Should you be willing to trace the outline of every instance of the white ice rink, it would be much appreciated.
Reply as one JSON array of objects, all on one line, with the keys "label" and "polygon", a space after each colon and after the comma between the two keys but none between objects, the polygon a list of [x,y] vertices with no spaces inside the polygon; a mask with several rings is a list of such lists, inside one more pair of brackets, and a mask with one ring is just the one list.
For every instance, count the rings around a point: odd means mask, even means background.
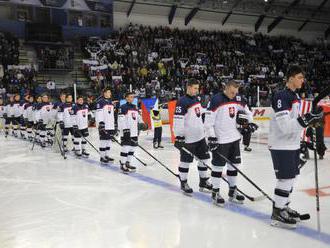
[{"label": "white ice rink", "polygon": [[[145,167],[137,163],[138,169],[135,174],[125,175],[118,170],[119,148],[117,144],[112,145],[116,164],[107,166],[101,166],[96,152],[89,148],[92,156],[88,159],[77,159],[70,155],[66,161],[50,148],[42,149],[37,146],[31,152],[29,143],[12,137],[5,138],[0,133],[0,248],[123,248],[130,247],[145,248],[171,247],[202,248],[206,247],[229,248],[267,247],[282,248],[290,247],[305,248],[313,248],[330,247],[330,153],[326,152],[326,159],[319,161],[319,183],[321,188],[321,233],[317,232],[315,204],[315,196],[308,195],[304,190],[314,188],[314,162],[310,159],[301,172],[301,176],[298,178],[292,200],[292,207],[303,213],[311,213],[311,220],[300,223],[296,230],[287,230],[275,228],[269,225],[272,204],[267,199],[259,202],[246,201],[244,205],[227,204],[222,209],[211,204],[210,195],[198,192],[198,175],[195,163],[191,168],[189,178],[190,184],[195,190],[193,197],[184,196],[180,191],[178,180],[138,148],[136,155],[149,165]],[[275,178],[273,171],[269,152],[264,144],[252,143],[252,153],[243,153],[243,163],[241,169],[272,197]],[[165,150],[153,151],[152,146],[152,133],[141,136],[140,143],[165,164],[176,171],[179,157],[168,137],[164,137]],[[239,177],[239,188],[253,196],[261,195],[245,179]],[[227,185],[223,184],[223,196],[227,199]],[[97,140],[93,139],[93,144],[98,145]]]}]

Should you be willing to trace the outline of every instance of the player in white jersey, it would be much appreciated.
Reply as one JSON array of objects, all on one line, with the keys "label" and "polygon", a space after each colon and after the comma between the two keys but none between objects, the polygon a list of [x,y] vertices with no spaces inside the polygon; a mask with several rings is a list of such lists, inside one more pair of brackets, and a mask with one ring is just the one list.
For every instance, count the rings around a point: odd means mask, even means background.
[{"label": "player in white jersey", "polygon": [[46,143],[52,144],[54,135],[53,130],[53,128],[49,125],[54,121],[55,121],[52,109],[53,109],[53,105],[49,101],[49,99],[48,94],[44,93],[42,96],[42,103],[38,104],[37,104],[35,116],[36,120],[38,124],[38,128],[40,132],[40,136],[41,146],[44,147],[46,146]]},{"label": "player in white jersey", "polygon": [[[225,85],[224,91],[213,96],[210,102],[206,113],[205,120],[206,134],[207,132],[209,146],[212,153],[212,181],[213,187],[212,194],[213,204],[220,206],[224,206],[225,201],[220,194],[220,182],[223,168],[226,164],[226,160],[218,155],[221,154],[232,162],[237,167],[241,164],[240,145],[241,134],[237,128],[237,124],[247,124],[252,122],[252,114],[242,99],[238,94],[239,85],[236,81],[232,80]],[[243,203],[245,197],[239,194],[238,194],[236,185],[237,177],[237,170],[229,164],[227,162],[227,174],[229,185],[229,200],[238,203]]]},{"label": "player in white jersey", "polygon": [[136,167],[132,166],[131,163],[134,153],[136,146],[138,146],[138,123],[141,122],[140,117],[137,106],[133,104],[134,98],[134,93],[130,92],[125,94],[126,103],[120,106],[119,110],[118,119],[118,128],[120,132],[122,149],[121,152],[121,158],[120,163],[122,172],[125,173],[134,172],[136,169]]},{"label": "player in white jersey", "polygon": [[71,134],[71,138],[73,143],[74,143],[74,136],[72,110],[73,102],[73,98],[72,94],[68,93],[66,95],[66,102],[64,103],[59,104],[57,115],[57,118],[59,122],[59,125],[62,131],[62,136],[63,148],[64,152],[68,152],[68,140],[69,134]]},{"label": "player in white jersey", "polygon": [[33,96],[29,96],[28,98],[28,102],[24,105],[23,115],[25,126],[26,124],[27,137],[29,141],[31,141],[33,140],[32,129],[34,122],[34,115],[33,110],[34,104],[34,100]]},{"label": "player in white jersey", "polygon": [[21,112],[20,108],[19,95],[15,95],[15,97],[13,96],[12,95],[9,99],[9,103],[6,105],[4,113],[5,123],[5,137],[6,135],[6,138],[9,133],[9,129],[11,124],[12,126],[12,134],[15,138],[16,137],[18,136],[17,131],[19,123]]},{"label": "player in white jersey", "polygon": [[199,93],[199,82],[194,79],[190,79],[187,84],[187,90],[186,95],[180,98],[177,102],[174,117],[174,133],[176,137],[175,141],[175,145],[180,151],[180,159],[179,172],[181,184],[181,190],[186,194],[193,194],[193,189],[188,184],[187,179],[190,165],[193,161],[193,156],[182,150],[182,146],[188,150],[200,160],[198,163],[198,168],[200,179],[199,187],[201,191],[211,192],[213,186],[209,183],[207,173],[207,168],[205,165],[210,157],[205,138],[205,132],[202,117],[202,107],[197,98],[197,94]]},{"label": "player in white jersey", "polygon": [[295,228],[300,216],[298,212],[289,208],[289,197],[293,189],[294,180],[299,173],[299,167],[300,161],[299,157],[300,149],[300,138],[302,130],[313,123],[321,121],[323,114],[322,109],[313,110],[303,116],[299,116],[299,109],[300,99],[295,91],[301,88],[304,81],[304,73],[299,66],[293,66],[288,69],[287,76],[287,83],[285,89],[275,93],[272,100],[273,115],[270,122],[269,141],[269,147],[277,180],[274,193],[274,199],[273,212],[271,218],[271,225],[290,228]]},{"label": "player in white jersey", "polygon": [[73,126],[75,140],[74,141],[75,149],[75,153],[78,158],[82,156],[86,157],[90,156],[86,149],[86,145],[87,143],[85,139],[89,136],[88,127],[88,114],[89,110],[88,105],[84,103],[84,99],[81,95],[77,97],[77,103],[72,106]]},{"label": "player in white jersey", "polygon": [[98,128],[99,133],[100,145],[100,163],[107,163],[115,161],[110,156],[110,151],[111,141],[115,134],[115,118],[114,116],[115,108],[111,99],[111,92],[110,88],[105,88],[103,91],[103,96],[98,99],[96,106],[96,115],[95,117]]},{"label": "player in white jersey", "polygon": [[3,131],[4,129],[4,117],[3,117],[5,109],[4,103],[2,98],[0,98],[0,130]]}]

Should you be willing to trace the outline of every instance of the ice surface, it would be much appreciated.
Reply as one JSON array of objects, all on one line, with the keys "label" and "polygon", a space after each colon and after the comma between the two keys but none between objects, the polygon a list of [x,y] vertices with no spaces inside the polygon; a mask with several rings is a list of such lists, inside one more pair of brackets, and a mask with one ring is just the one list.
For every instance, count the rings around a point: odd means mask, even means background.
[{"label": "ice surface", "polygon": [[[256,202],[246,201],[244,205],[240,206],[229,203],[222,209],[211,204],[210,195],[198,192],[198,176],[196,164],[192,164],[188,181],[195,191],[192,197],[185,196],[180,192],[178,180],[138,148],[136,155],[148,164],[147,168],[135,161],[138,168],[136,174],[124,175],[118,170],[119,146],[115,143],[112,148],[116,163],[106,167],[99,164],[98,154],[90,147],[91,157],[87,159],[77,159],[70,155],[66,161],[54,149],[37,147],[31,152],[29,143],[12,137],[5,138],[0,133],[0,248],[44,248],[155,247],[185,247],[189,248],[220,247],[284,247],[330,247],[330,153],[326,152],[326,159],[319,161],[319,183],[325,195],[320,198],[321,208],[321,234],[316,231],[315,197],[307,194],[302,190],[314,188],[314,163],[312,159],[305,165],[297,181],[292,200],[292,207],[303,213],[307,212],[311,214],[311,220],[300,223],[298,228],[292,231],[275,228],[269,225],[271,203],[267,200]],[[272,196],[275,179],[269,152],[264,144],[252,143],[253,152],[249,153],[243,152],[243,162],[241,169],[263,189]],[[169,142],[168,132],[165,131],[164,144],[166,149],[155,151],[152,147],[152,132],[144,133],[140,139],[140,143],[159,159],[176,172],[179,159],[178,153]],[[254,197],[261,194],[240,176],[239,188]],[[97,146],[97,137],[92,130],[91,141]],[[227,186],[222,184],[223,196],[227,199]]]}]

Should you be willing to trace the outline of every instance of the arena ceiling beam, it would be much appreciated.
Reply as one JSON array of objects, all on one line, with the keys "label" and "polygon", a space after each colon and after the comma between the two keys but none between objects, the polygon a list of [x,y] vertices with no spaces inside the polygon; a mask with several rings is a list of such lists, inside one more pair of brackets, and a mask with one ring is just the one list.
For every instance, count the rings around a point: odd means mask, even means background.
[{"label": "arena ceiling beam", "polygon": [[127,17],[129,17],[135,4],[136,0],[132,0],[132,1],[129,8],[127,12]]},{"label": "arena ceiling beam", "polygon": [[268,24],[267,32],[269,33],[284,19],[284,15],[287,15],[290,11],[293,8],[300,3],[301,0],[294,0],[285,10],[282,14],[282,15],[276,17],[273,22],[269,25]]},{"label": "arena ceiling beam", "polygon": [[231,9],[227,14],[223,20],[222,21],[222,25],[224,25],[232,14],[233,13],[233,9],[237,7],[242,0],[236,0],[236,1],[233,5]]},{"label": "arena ceiling beam", "polygon": [[300,32],[306,25],[306,24],[310,22],[310,19],[314,18],[317,13],[321,10],[328,1],[329,0],[323,0],[316,10],[314,10],[310,18],[306,19],[302,25],[298,28],[298,32]]},{"label": "arena ceiling beam", "polygon": [[198,6],[197,8],[196,6],[195,9],[194,7],[186,17],[185,20],[185,25],[187,26],[193,18],[197,13],[199,10]]},{"label": "arena ceiling beam", "polygon": [[269,11],[272,6],[272,3],[275,1],[273,0],[267,2],[265,7],[264,10],[264,14],[260,15],[258,18],[258,19],[255,24],[255,32],[258,32],[259,29],[262,24],[265,17],[266,17],[266,13]]},{"label": "arena ceiling beam", "polygon": [[171,25],[173,21],[175,14],[176,13],[177,5],[172,5],[168,18],[169,24]]}]

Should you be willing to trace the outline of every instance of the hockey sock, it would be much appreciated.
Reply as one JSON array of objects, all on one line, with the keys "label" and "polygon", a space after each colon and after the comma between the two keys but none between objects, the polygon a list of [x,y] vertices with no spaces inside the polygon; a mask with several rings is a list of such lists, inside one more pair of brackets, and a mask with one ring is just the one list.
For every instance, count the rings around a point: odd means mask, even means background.
[{"label": "hockey sock", "polygon": [[74,140],[74,147],[76,152],[81,150],[81,138],[77,137],[75,137]]},{"label": "hockey sock", "polygon": [[278,179],[276,185],[275,192],[274,190],[274,195],[275,207],[278,208],[283,209],[286,205],[288,202],[290,194],[293,184],[293,179]]},{"label": "hockey sock", "polygon": [[81,142],[81,146],[82,150],[86,150],[87,143],[85,139],[82,139]]},{"label": "hockey sock", "polygon": [[63,135],[62,142],[63,142],[63,146],[66,150],[68,143],[68,135]]},{"label": "hockey sock", "polygon": [[126,145],[122,146],[122,149],[120,154],[121,158],[121,162],[123,163],[127,163],[126,162],[128,158],[129,146],[124,146]]},{"label": "hockey sock", "polygon": [[107,140],[106,145],[106,156],[110,157],[110,147],[111,141],[109,140]]},{"label": "hockey sock", "polygon": [[198,170],[200,178],[207,178],[207,169],[206,165],[208,160],[201,160],[200,162],[199,160],[197,167],[198,165]]},{"label": "hockey sock", "polygon": [[100,149],[99,147],[100,152],[100,156],[103,158],[104,158],[106,154],[106,150],[107,140],[100,140]]},{"label": "hockey sock", "polygon": [[131,162],[134,155],[135,149],[135,147],[133,146],[129,146],[129,150],[127,160],[129,162]]},{"label": "hockey sock", "polygon": [[212,170],[211,174],[212,180],[213,189],[218,190],[219,190],[223,167],[221,166],[217,166],[213,164],[212,166]]},{"label": "hockey sock", "polygon": [[179,171],[180,180],[182,181],[186,181],[187,179],[188,174],[189,170],[189,167],[190,163],[185,162],[181,162],[178,169]]},{"label": "hockey sock", "polygon": [[[237,183],[237,176],[238,174],[236,169],[231,166],[231,165],[227,163],[227,176],[230,188],[231,187],[235,187]],[[238,167],[241,165],[239,164],[233,164],[237,167]]]}]

